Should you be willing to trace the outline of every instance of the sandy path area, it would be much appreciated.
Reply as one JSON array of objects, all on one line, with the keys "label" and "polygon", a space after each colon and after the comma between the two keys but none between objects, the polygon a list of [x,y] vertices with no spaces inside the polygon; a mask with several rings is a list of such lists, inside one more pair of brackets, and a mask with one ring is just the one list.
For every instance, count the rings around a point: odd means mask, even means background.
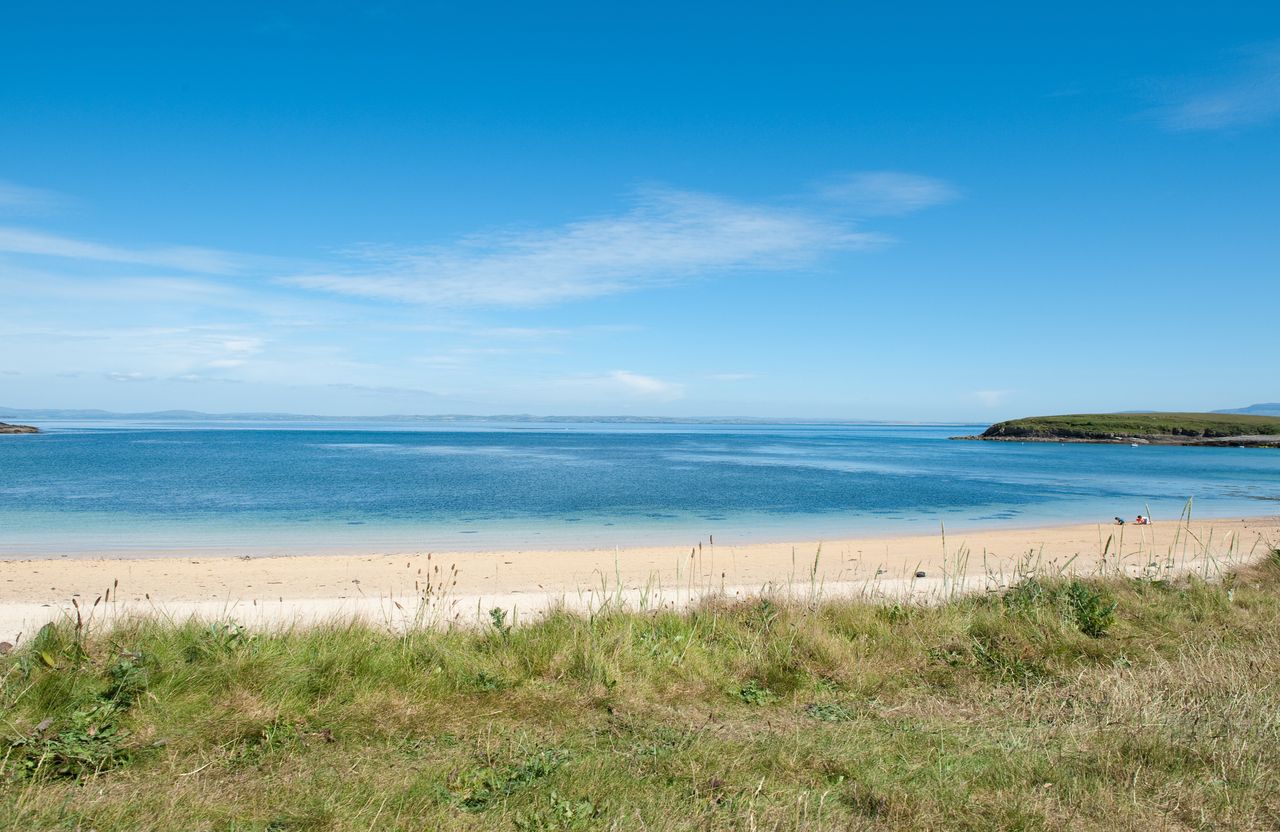
[{"label": "sandy path area", "polygon": [[387,555],[360,553],[243,558],[229,557],[62,558],[0,561],[0,639],[13,642],[59,616],[76,614],[71,601],[97,625],[117,616],[144,613],[174,617],[229,618],[250,625],[305,623],[341,616],[358,616],[400,627],[418,617],[470,621],[499,605],[527,618],[559,603],[574,609],[594,608],[610,599],[638,606],[677,605],[707,594],[747,595],[765,590],[808,592],[818,585],[825,594],[935,595],[954,589],[961,578],[967,590],[1008,580],[1021,569],[1086,572],[1122,567],[1131,572],[1210,570],[1260,557],[1271,545],[1280,545],[1280,516],[1196,521],[1184,525],[1169,519],[1146,527],[1087,524],[1024,529],[1006,528],[971,531],[942,538],[941,534],[738,545],[726,540],[704,540],[692,546],[564,551],[447,552]]}]

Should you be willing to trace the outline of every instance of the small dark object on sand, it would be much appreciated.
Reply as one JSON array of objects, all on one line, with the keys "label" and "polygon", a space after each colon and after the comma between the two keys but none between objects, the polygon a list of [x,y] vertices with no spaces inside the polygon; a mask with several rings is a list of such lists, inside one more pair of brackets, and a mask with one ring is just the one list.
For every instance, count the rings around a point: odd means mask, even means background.
[{"label": "small dark object on sand", "polygon": [[926,577],[926,572],[922,570],[920,570],[915,572],[915,577],[919,578],[923,578]]}]

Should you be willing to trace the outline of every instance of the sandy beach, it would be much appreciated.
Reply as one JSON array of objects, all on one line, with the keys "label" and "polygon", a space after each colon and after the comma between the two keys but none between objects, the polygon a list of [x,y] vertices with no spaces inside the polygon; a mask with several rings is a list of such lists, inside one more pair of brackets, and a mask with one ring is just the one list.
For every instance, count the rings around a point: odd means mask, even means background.
[{"label": "sandy beach", "polygon": [[367,552],[273,557],[143,557],[18,559],[0,562],[0,639],[16,642],[48,621],[77,612],[96,625],[121,615],[154,614],[173,618],[232,619],[247,625],[305,624],[341,616],[358,616],[401,627],[420,619],[469,622],[498,605],[526,618],[558,605],[581,610],[619,602],[633,606],[680,605],[709,594],[740,596],[769,591],[842,595],[866,594],[926,598],[955,590],[978,591],[1031,570],[1085,573],[1122,568],[1133,574],[1164,571],[1213,570],[1258,557],[1280,538],[1280,518],[1274,516],[1193,521],[1159,520],[1150,526],[1082,524],[1035,528],[994,528],[943,537],[939,534],[745,544],[708,539],[690,545],[600,550],[441,552],[387,555]]}]

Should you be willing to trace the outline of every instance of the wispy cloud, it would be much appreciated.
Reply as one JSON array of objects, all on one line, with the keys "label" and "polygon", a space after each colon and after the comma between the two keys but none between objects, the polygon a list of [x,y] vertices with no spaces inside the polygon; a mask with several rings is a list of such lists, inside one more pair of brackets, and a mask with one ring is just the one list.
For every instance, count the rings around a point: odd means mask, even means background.
[{"label": "wispy cloud", "polygon": [[485,337],[519,340],[537,340],[560,337],[570,334],[570,329],[559,327],[523,327],[508,326],[504,327],[486,327],[475,330],[476,334]]},{"label": "wispy cloud", "polygon": [[560,380],[559,386],[596,397],[603,396],[620,396],[625,398],[658,401],[674,401],[684,397],[684,385],[628,370],[615,370],[601,375],[581,376]]},{"label": "wispy cloud", "polygon": [[87,327],[62,325],[57,321],[48,321],[42,326],[0,326],[0,343],[7,349],[36,349],[35,362],[74,360],[83,368],[96,370],[111,381],[143,381],[187,374],[207,377],[245,366],[266,348],[266,339],[246,331],[243,326],[218,324],[168,327],[144,326]]},{"label": "wispy cloud", "polygon": [[53,191],[23,186],[0,179],[0,212],[19,214],[37,214],[46,213],[67,202],[64,196]]},{"label": "wispy cloud", "polygon": [[[955,198],[955,189],[940,180],[905,173],[877,172],[852,175],[827,185],[818,199],[784,204],[741,201],[714,195],[660,188],[637,191],[626,210],[542,229],[497,230],[465,236],[450,244],[425,248],[366,246],[341,252],[320,266],[302,267],[285,260],[194,246],[139,247],[115,245],[10,225],[0,225],[0,256],[10,256],[8,267],[30,266],[38,259],[132,266],[205,276],[258,276],[305,289],[343,296],[451,307],[537,307],[731,273],[772,271],[809,266],[836,252],[869,249],[892,242],[889,236],[855,225],[851,217],[906,213]],[[0,183],[0,203],[34,204],[43,199],[42,192]],[[498,337],[535,337],[535,330],[515,327]]]},{"label": "wispy cloud", "polygon": [[979,390],[972,393],[973,398],[977,400],[980,404],[986,407],[996,407],[1003,404],[1012,391],[1000,389],[993,389],[991,390]]},{"label": "wispy cloud", "polygon": [[[414,363],[440,369],[457,369],[473,365],[478,358],[511,355],[512,349],[502,347],[455,347],[444,352],[421,356],[413,359]],[[541,353],[546,350],[536,350]]]},{"label": "wispy cloud", "polygon": [[350,383],[330,383],[325,386],[331,389],[374,395],[408,396],[420,397],[424,396],[436,398],[440,397],[439,393],[429,390],[419,388],[403,387],[388,385],[365,385]]},{"label": "wispy cloud", "polygon": [[958,198],[959,192],[954,186],[940,179],[908,173],[889,171],[870,171],[850,174],[831,181],[820,187],[819,194],[824,199],[841,204],[856,215],[865,217],[899,215],[946,203]]},{"label": "wispy cloud", "polygon": [[523,342],[542,341],[585,336],[640,332],[645,328],[636,324],[586,324],[570,326],[497,326],[480,323],[474,320],[458,319],[447,323],[400,323],[386,327],[395,331],[469,336],[476,338]]},{"label": "wispy cloud", "polygon": [[1238,129],[1265,122],[1280,115],[1280,44],[1271,44],[1264,47],[1249,49],[1231,72],[1212,78],[1184,84],[1169,96],[1172,102],[1150,112],[1165,129],[1177,132]]},{"label": "wispy cloud", "polygon": [[[0,296],[9,296],[10,315],[0,317],[0,342],[19,358],[26,378],[51,378],[70,371],[89,388],[121,396],[186,396],[174,386],[207,383],[243,384],[257,390],[308,389],[317,401],[365,401],[382,395],[389,401],[487,401],[495,395],[548,408],[607,410],[615,403],[653,411],[712,387],[726,395],[752,375],[739,372],[703,373],[673,379],[627,368],[642,351],[639,337],[610,340],[615,334],[644,332],[643,322],[588,324],[577,314],[550,316],[524,311],[570,301],[709,278],[816,266],[837,253],[855,252],[889,243],[844,206],[815,197],[749,201],[673,190],[648,189],[609,214],[538,228],[507,229],[470,235],[434,249],[370,248],[324,255],[322,266],[201,247],[154,247],[129,238],[112,239],[36,227],[29,220],[0,222]],[[897,211],[941,199],[903,193],[896,198]],[[310,291],[282,291],[281,280]]]},{"label": "wispy cloud", "polygon": [[450,246],[423,251],[367,249],[350,269],[288,277],[289,284],[316,290],[381,299],[452,306],[536,306],[600,296],[724,272],[788,268],[807,264],[832,251],[871,248],[887,241],[886,237],[810,211],[734,201],[714,196],[670,190],[650,189],[640,193],[630,209],[621,214],[572,222],[550,230],[498,232],[467,237]]},{"label": "wispy cloud", "polygon": [[615,382],[632,393],[649,397],[677,399],[683,395],[683,389],[681,385],[644,375],[624,370],[616,370],[608,375]]},{"label": "wispy cloud", "polygon": [[0,253],[37,256],[164,268],[187,272],[210,274],[230,274],[240,270],[247,264],[249,258],[217,250],[194,247],[174,247],[147,249],[122,248],[10,226],[0,226]]}]

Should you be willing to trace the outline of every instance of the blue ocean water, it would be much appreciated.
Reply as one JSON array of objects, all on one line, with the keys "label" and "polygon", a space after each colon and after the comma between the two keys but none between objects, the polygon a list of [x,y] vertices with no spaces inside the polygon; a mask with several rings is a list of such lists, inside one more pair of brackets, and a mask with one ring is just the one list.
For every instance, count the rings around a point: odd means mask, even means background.
[{"label": "blue ocean water", "polygon": [[822,538],[984,526],[1107,521],[1114,515],[1177,516],[1190,497],[1197,516],[1266,515],[1280,512],[1280,453],[1276,450],[950,441],[949,436],[974,430],[963,426],[443,423],[207,425],[47,424],[42,435],[0,437],[0,555],[193,549],[256,552],[306,552],[359,546],[370,551],[621,546],[693,541],[711,534],[725,541]]}]

